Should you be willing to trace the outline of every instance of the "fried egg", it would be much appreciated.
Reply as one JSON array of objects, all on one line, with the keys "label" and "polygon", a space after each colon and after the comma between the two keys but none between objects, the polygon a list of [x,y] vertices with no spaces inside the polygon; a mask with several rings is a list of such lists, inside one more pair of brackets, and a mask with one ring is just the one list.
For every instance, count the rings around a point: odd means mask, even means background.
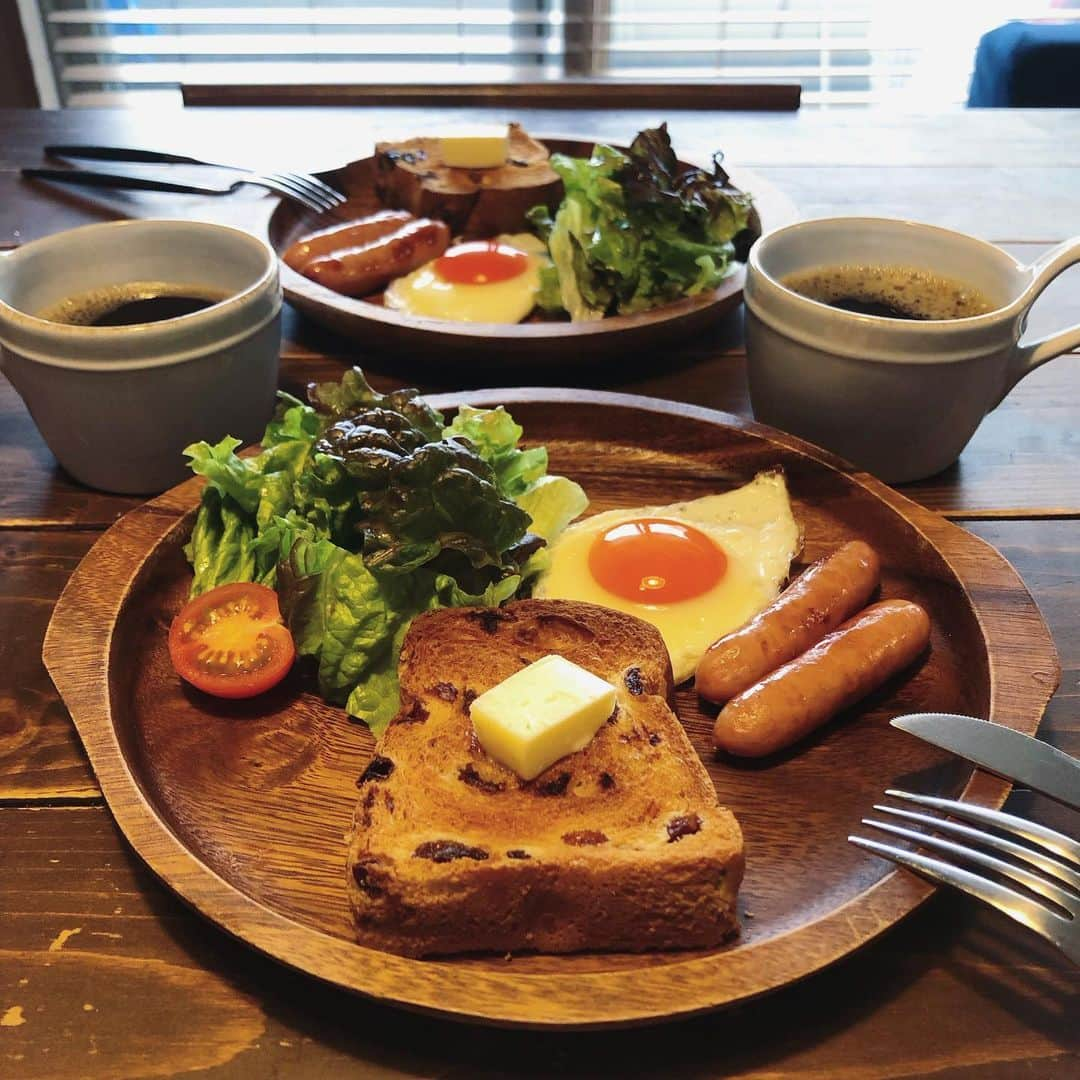
[{"label": "fried egg", "polygon": [[616,510],[597,514],[567,528],[550,547],[550,563],[533,592],[536,597],[570,599],[592,602],[638,616],[660,630],[670,655],[676,684],[688,679],[711,643],[751,619],[775,598],[788,576],[792,560],[801,548],[801,531],[793,516],[782,470],[759,473],[750,483],[732,491],[666,506]]},{"label": "fried egg", "polygon": [[452,246],[440,257],[407,275],[392,281],[385,291],[384,302],[389,307],[412,315],[466,322],[518,323],[533,310],[539,286],[539,270],[547,261],[545,244],[530,234],[516,234]]}]

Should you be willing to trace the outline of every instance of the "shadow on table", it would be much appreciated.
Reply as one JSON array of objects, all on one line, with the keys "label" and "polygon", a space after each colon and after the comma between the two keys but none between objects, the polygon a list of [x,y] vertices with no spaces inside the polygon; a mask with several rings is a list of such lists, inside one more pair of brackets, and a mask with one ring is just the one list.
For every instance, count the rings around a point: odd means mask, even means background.
[{"label": "shadow on table", "polygon": [[[519,363],[509,354],[505,365],[470,363],[468,357],[439,356],[370,350],[322,327],[297,312],[290,310],[284,325],[286,341],[302,341],[305,348],[341,364],[342,368],[358,364],[369,374],[414,382],[430,392],[488,387],[534,385],[598,388],[641,382],[646,386],[654,378],[674,375],[705,360],[741,349],[743,337],[743,308],[739,308],[703,333],[683,342],[677,342],[662,352],[636,352],[590,362],[586,349],[572,360],[555,364]],[[637,392],[650,393],[646,387]]]},{"label": "shadow on table", "polygon": [[[1021,1031],[1039,1031],[1051,1057],[1068,1049],[1052,1042],[1068,1007],[1068,966],[1054,967],[1058,955],[1007,924],[956,895],[940,896],[872,946],[799,985],[741,1007],[667,1025],[605,1032],[557,1033],[486,1028],[435,1019],[372,1003],[326,986],[251,953],[208,926],[175,920],[163,921],[192,962],[227,975],[236,988],[259,1001],[270,1023],[262,1047],[279,1037],[281,1047],[303,1043],[303,1065],[294,1062],[304,1075],[367,1075],[375,1066],[394,1073],[463,1077],[521,1075],[622,1076],[773,1074],[769,1064],[784,1061],[784,1070],[887,1076],[979,1060],[1013,1060],[1018,1033],[1000,1028],[1003,1010]],[[926,1024],[921,1031],[897,1022],[921,1014]],[[948,1020],[956,1009],[964,1012],[963,1025]]]}]

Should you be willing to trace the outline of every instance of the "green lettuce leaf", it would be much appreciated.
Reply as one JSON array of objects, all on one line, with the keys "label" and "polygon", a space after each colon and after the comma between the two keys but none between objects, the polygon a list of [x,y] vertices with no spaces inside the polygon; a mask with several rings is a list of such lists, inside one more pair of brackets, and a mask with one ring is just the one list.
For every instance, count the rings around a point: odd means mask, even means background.
[{"label": "green lettuce leaf", "polygon": [[[751,197],[732,186],[716,155],[711,172],[697,167],[681,171],[665,127],[640,132],[627,154],[598,144],[588,160],[553,154],[550,164],[563,180],[566,195],[553,218],[544,206],[535,208],[527,215],[536,232],[546,240],[557,277],[560,304],[575,321],[595,320],[610,314],[629,314],[717,287],[730,270],[736,249],[748,246],[753,218]],[[554,308],[554,285],[549,276],[541,281],[541,302],[547,311]]]},{"label": "green lettuce leaf", "polygon": [[206,488],[190,538],[183,550],[195,573],[190,596],[196,596],[219,585],[237,581],[250,581],[256,578],[257,562],[255,547],[255,524],[230,496],[222,495],[216,488]]},{"label": "green lettuce leaf", "polygon": [[255,514],[259,503],[262,481],[262,475],[256,457],[240,458],[234,451],[241,445],[240,440],[226,435],[214,446],[204,441],[190,445],[182,451],[190,460],[189,465],[194,472],[207,478],[210,484],[222,494],[231,498],[244,513]]},{"label": "green lettuce leaf", "polygon": [[537,447],[522,451],[517,445],[523,433],[523,429],[502,406],[492,409],[478,409],[464,404],[459,410],[453,421],[443,432],[443,438],[462,437],[468,439],[477,453],[494,469],[497,489],[506,498],[516,498],[546,473],[548,460],[546,447]]},{"label": "green lettuce leaf", "polygon": [[[372,667],[364,681],[355,686],[346,700],[345,707],[348,714],[364,722],[369,728],[376,739],[383,734],[398,711],[400,700],[400,693],[397,666],[397,656],[400,651],[400,639],[393,648],[387,651],[378,664]],[[401,640],[408,626],[406,622],[401,628]]]},{"label": "green lettuce leaf", "polygon": [[529,531],[550,542],[556,537],[577,517],[588,507],[588,498],[581,486],[566,477],[558,476],[543,476],[535,481],[527,490],[517,497],[517,504],[530,518]]},{"label": "green lettuce leaf", "polygon": [[437,411],[428,406],[415,389],[396,390],[384,395],[377,392],[369,385],[361,368],[355,367],[344,374],[339,383],[311,383],[308,388],[309,399],[318,411],[337,417],[350,416],[374,407],[401,414],[429,440],[439,439],[444,420]]}]

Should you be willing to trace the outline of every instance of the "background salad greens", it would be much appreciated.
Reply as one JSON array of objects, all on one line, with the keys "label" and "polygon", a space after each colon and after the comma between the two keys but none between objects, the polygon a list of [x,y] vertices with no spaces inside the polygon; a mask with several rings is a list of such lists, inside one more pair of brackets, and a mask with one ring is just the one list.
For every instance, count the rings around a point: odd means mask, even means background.
[{"label": "background salad greens", "polygon": [[542,270],[539,305],[546,310],[566,310],[574,321],[594,320],[610,314],[630,314],[717,287],[728,272],[737,247],[748,247],[755,235],[751,225],[752,197],[733,187],[716,154],[711,172],[697,167],[681,172],[665,125],[638,133],[627,154],[599,143],[588,160],[555,153],[549,163],[564,182],[565,197],[553,217],[545,205],[536,207],[527,216],[548,246],[553,265]]},{"label": "background salad greens", "polygon": [[320,693],[381,734],[398,708],[397,658],[411,618],[426,610],[443,606],[496,605],[519,593],[546,564],[545,545],[588,505],[583,489],[567,478],[547,475],[546,448],[519,449],[522,429],[505,410],[462,407],[449,425],[411,389],[380,395],[369,386],[360,368],[354,368],[338,383],[311,384],[308,404],[285,394],[255,456],[237,456],[238,439],[195,443],[185,450],[193,470],[207,479],[194,530],[185,551],[194,569],[192,596],[231,581],[255,581],[275,588],[299,654],[315,661]]}]

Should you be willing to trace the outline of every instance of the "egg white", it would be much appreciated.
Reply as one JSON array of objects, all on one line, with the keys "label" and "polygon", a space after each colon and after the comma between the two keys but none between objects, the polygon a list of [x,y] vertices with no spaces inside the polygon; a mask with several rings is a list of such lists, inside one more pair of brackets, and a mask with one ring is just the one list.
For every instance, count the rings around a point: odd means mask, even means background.
[{"label": "egg white", "polygon": [[433,261],[405,276],[392,281],[385,291],[384,300],[387,307],[412,315],[463,322],[518,323],[533,310],[539,286],[539,270],[546,260],[544,243],[528,234],[495,237],[498,242],[524,252],[528,257],[528,266],[524,272],[509,280],[487,284],[461,284],[444,281],[436,272]]},{"label": "egg white", "polygon": [[[549,565],[534,589],[534,596],[588,601],[638,616],[660,630],[671,658],[675,682],[680,683],[692,676],[701,657],[714,640],[744,624],[773,600],[788,577],[791,562],[801,547],[801,531],[793,516],[783,473],[778,470],[758,474],[751,482],[733,491],[660,507],[643,507],[599,513],[567,528],[551,546]],[[650,604],[627,599],[608,591],[595,580],[588,567],[589,551],[596,537],[618,523],[645,518],[658,518],[685,523],[710,537],[727,558],[726,574],[714,587],[691,599],[663,604]]]}]

